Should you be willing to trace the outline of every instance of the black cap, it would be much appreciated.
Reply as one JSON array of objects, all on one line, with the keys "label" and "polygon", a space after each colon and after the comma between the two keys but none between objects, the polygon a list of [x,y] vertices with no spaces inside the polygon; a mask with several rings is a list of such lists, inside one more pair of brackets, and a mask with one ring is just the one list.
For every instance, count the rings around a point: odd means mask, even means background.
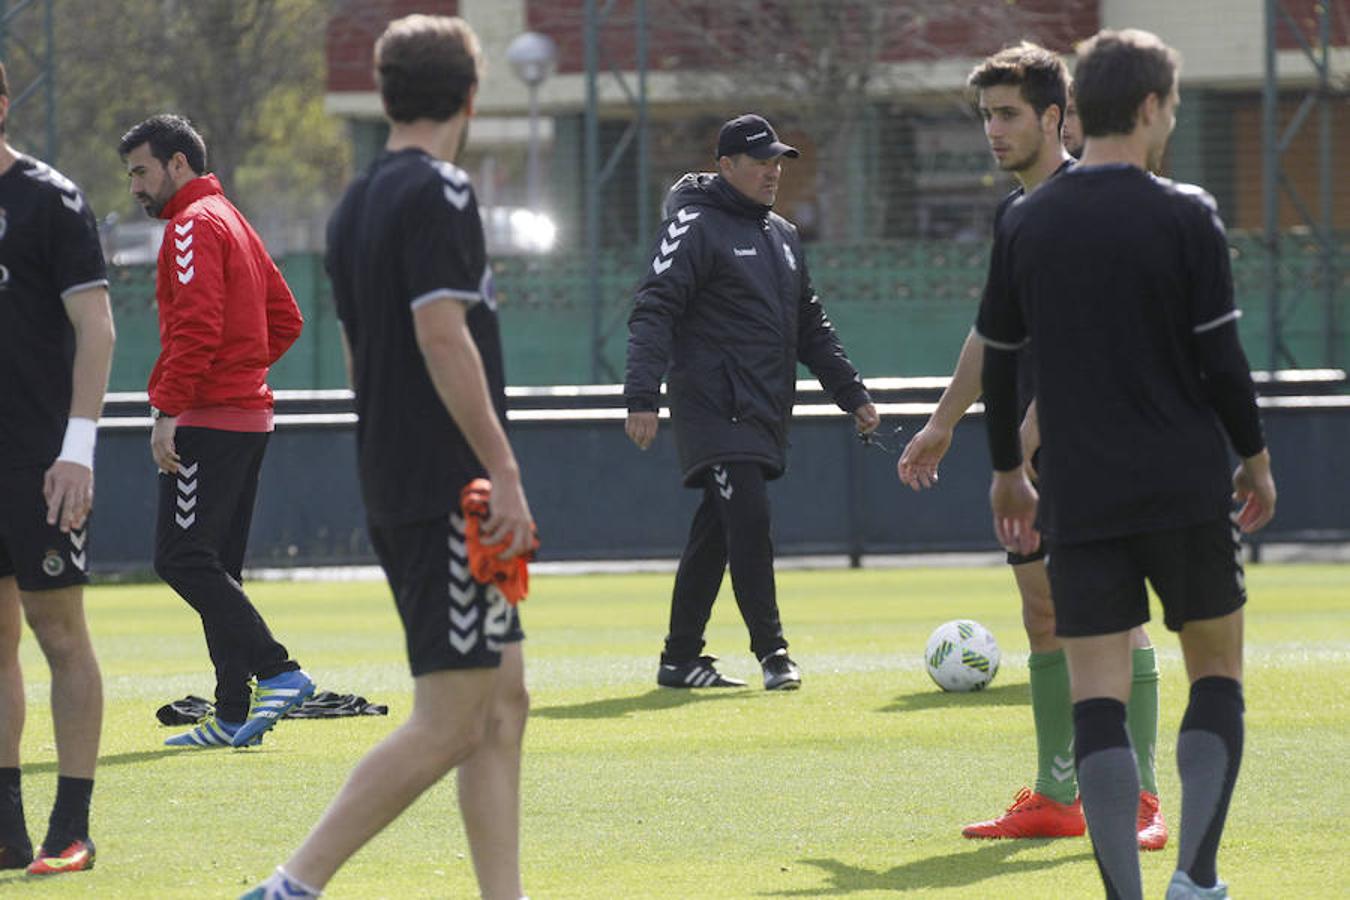
[{"label": "black cap", "polygon": [[719,133],[716,152],[717,158],[743,153],[758,159],[766,159],[780,155],[795,159],[800,155],[797,149],[778,140],[777,134],[765,118],[754,114],[744,114],[725,123]]}]

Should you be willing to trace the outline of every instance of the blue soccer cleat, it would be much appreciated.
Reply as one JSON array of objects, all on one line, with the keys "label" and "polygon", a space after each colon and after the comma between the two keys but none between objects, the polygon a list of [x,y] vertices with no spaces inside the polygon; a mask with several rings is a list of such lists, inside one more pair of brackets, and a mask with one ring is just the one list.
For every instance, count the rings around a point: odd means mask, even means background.
[{"label": "blue soccer cleat", "polygon": [[303,670],[293,670],[259,681],[254,691],[248,718],[233,736],[233,746],[238,747],[246,746],[274,726],[279,719],[315,693],[315,683]]},{"label": "blue soccer cleat", "polygon": [[[219,720],[212,716],[208,716],[187,732],[169,738],[164,741],[166,746],[200,749],[240,746],[247,744],[235,744],[235,738],[243,723],[230,723]],[[261,734],[258,734],[247,746],[254,746],[261,743]]]}]

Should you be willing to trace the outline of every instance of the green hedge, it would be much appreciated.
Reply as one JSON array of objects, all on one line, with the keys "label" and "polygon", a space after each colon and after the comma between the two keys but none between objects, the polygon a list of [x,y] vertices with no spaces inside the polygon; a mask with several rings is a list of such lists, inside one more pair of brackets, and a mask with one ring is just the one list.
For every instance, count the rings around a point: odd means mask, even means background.
[{"label": "green hedge", "polygon": [[[977,308],[987,260],[988,242],[928,242],[808,245],[808,259],[817,289],[853,360],[866,376],[948,374]],[[596,316],[585,259],[562,256],[500,258],[493,263],[506,345],[508,377],[513,385],[592,382],[592,350]],[[1339,236],[1334,331],[1330,331],[1317,247],[1305,237],[1291,236],[1282,247],[1284,342],[1300,367],[1350,366],[1350,235]],[[334,388],[345,384],[333,305],[318,254],[290,255],[280,263],[307,320],[301,340],[271,373],[270,382],[276,388]],[[159,348],[153,297],[153,270],[143,267],[113,269],[112,292],[119,337],[112,382],[113,391],[142,391]],[[607,254],[600,263],[602,302],[599,314],[605,349],[599,382],[622,379],[626,313],[633,287],[647,260],[633,254]],[[1253,367],[1265,368],[1268,362],[1265,253],[1257,238],[1235,237],[1231,243],[1235,291],[1244,315],[1240,327]]]}]

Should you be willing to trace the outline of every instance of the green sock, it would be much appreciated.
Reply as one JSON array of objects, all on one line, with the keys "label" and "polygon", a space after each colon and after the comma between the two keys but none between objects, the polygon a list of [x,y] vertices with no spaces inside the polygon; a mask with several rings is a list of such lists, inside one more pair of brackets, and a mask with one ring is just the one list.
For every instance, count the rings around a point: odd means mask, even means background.
[{"label": "green sock", "polygon": [[1064,651],[1060,649],[1050,653],[1031,653],[1028,660],[1033,714],[1036,733],[1038,764],[1035,791],[1061,803],[1073,803],[1077,790],[1072,743],[1074,731],[1068,672]]},{"label": "green sock", "polygon": [[1132,686],[1127,708],[1127,724],[1136,757],[1141,790],[1157,795],[1155,756],[1158,726],[1159,692],[1159,674],[1154,647],[1132,650]]}]

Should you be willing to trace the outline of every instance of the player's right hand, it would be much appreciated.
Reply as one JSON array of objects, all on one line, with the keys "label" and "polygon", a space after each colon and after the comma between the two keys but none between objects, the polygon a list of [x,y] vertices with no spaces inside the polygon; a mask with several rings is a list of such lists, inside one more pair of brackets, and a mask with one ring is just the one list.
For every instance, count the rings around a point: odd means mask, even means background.
[{"label": "player's right hand", "polygon": [[152,457],[159,471],[170,474],[177,474],[181,459],[175,447],[176,418],[166,416],[162,416],[154,421],[151,438],[151,449]]},{"label": "player's right hand", "polygon": [[1024,555],[1034,553],[1040,544],[1040,536],[1035,524],[1038,501],[1037,492],[1025,475],[1024,468],[1020,467],[1005,472],[995,471],[990,490],[990,496],[996,534],[1000,543],[1006,550]]},{"label": "player's right hand", "polygon": [[47,524],[58,525],[64,534],[82,528],[92,507],[93,497],[93,472],[85,466],[69,460],[56,460],[44,475],[44,498],[47,504]]},{"label": "player's right hand", "polygon": [[650,411],[635,411],[628,414],[625,425],[625,431],[630,440],[641,450],[649,449],[655,438],[658,430],[658,413]]},{"label": "player's right hand", "polygon": [[934,486],[938,481],[938,466],[952,442],[952,432],[930,421],[907,443],[897,464],[898,477],[901,482],[916,491]]},{"label": "player's right hand", "polygon": [[1258,454],[1243,460],[1233,474],[1234,500],[1243,504],[1237,515],[1236,521],[1242,533],[1252,533],[1259,530],[1271,521],[1275,512],[1277,493],[1271,470],[1268,450],[1263,450]]},{"label": "player's right hand", "polygon": [[492,487],[489,514],[480,531],[482,542],[486,545],[495,545],[510,539],[510,544],[498,555],[502,560],[510,559],[533,548],[536,528],[519,478],[490,476]]}]

